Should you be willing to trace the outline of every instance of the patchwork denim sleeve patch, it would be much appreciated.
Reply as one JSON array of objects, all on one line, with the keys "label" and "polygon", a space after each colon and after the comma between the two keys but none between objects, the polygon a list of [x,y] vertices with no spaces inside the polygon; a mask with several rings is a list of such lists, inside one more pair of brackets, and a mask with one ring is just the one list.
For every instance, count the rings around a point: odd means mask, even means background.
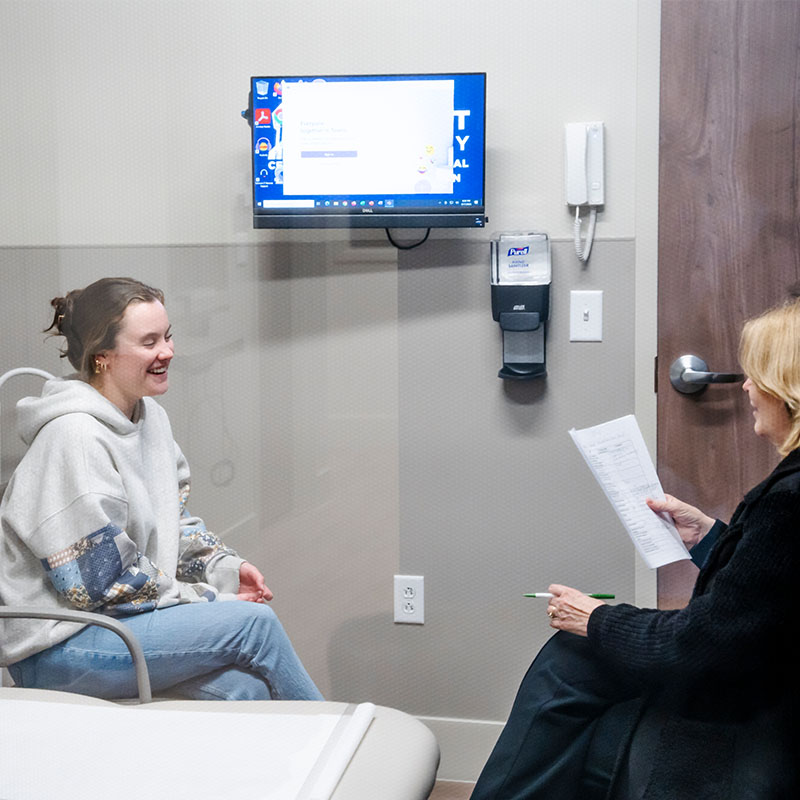
[{"label": "patchwork denim sleeve patch", "polygon": [[205,581],[207,569],[213,560],[226,556],[238,556],[236,551],[224,544],[219,537],[208,531],[200,518],[191,516],[186,507],[190,491],[190,483],[186,480],[179,488],[179,498],[181,533],[178,562],[176,573],[178,580],[192,583]]},{"label": "patchwork denim sleeve patch", "polygon": [[158,581],[161,573],[149,560],[135,551],[135,547],[124,531],[110,524],[41,561],[56,591],[73,606],[81,610],[100,611],[114,616],[146,612],[156,608],[158,601]]},{"label": "patchwork denim sleeve patch", "polygon": [[228,555],[236,556],[237,552],[227,546],[214,534],[206,530],[204,524],[184,525],[181,530],[180,552],[176,575],[179,580],[190,582],[202,581],[205,577],[208,566],[214,559]]}]

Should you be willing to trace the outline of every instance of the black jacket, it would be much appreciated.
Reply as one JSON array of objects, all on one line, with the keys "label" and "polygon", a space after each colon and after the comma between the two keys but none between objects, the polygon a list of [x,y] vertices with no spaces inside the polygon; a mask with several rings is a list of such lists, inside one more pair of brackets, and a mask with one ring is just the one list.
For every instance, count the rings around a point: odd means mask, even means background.
[{"label": "black jacket", "polygon": [[673,611],[641,609],[625,604],[601,607],[590,615],[588,638],[607,666],[642,687],[644,696],[638,721],[622,754],[610,796],[627,800],[775,800],[798,797],[796,732],[798,669],[791,640],[796,639],[800,609],[796,587],[798,571],[798,536],[800,532],[800,450],[788,455],[766,480],[746,494],[728,525],[714,531],[719,534],[700,571],[691,600],[685,608]]}]

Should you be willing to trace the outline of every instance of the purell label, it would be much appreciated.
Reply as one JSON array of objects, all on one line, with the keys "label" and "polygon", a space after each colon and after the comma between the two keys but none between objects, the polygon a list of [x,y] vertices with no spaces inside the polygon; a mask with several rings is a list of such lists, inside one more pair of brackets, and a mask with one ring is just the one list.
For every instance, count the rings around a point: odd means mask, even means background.
[{"label": "purell label", "polygon": [[496,250],[498,262],[497,267],[497,276],[499,284],[513,284],[543,285],[551,283],[551,271],[549,242],[546,234],[509,235],[503,234],[498,240]]}]

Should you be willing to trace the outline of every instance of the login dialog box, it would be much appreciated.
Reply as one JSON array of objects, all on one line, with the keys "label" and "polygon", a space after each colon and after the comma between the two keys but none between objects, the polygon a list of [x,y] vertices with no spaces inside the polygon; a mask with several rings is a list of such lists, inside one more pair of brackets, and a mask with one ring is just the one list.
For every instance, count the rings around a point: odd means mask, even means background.
[{"label": "login dialog box", "polygon": [[452,79],[396,82],[368,81],[353,83],[323,81],[286,83],[283,88],[283,179],[285,195],[330,194],[388,194],[421,193],[452,194],[454,181],[453,166],[454,86]]}]

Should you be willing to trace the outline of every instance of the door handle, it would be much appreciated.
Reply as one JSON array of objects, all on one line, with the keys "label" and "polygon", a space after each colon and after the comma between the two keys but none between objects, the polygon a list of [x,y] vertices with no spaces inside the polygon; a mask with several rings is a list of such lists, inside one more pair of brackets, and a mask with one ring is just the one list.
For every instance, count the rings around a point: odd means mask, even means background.
[{"label": "door handle", "polygon": [[674,361],[670,368],[670,382],[677,391],[686,394],[696,393],[704,390],[709,383],[735,383],[743,381],[745,376],[739,373],[721,373],[708,371],[708,367],[705,361],[694,355],[683,355]]}]

